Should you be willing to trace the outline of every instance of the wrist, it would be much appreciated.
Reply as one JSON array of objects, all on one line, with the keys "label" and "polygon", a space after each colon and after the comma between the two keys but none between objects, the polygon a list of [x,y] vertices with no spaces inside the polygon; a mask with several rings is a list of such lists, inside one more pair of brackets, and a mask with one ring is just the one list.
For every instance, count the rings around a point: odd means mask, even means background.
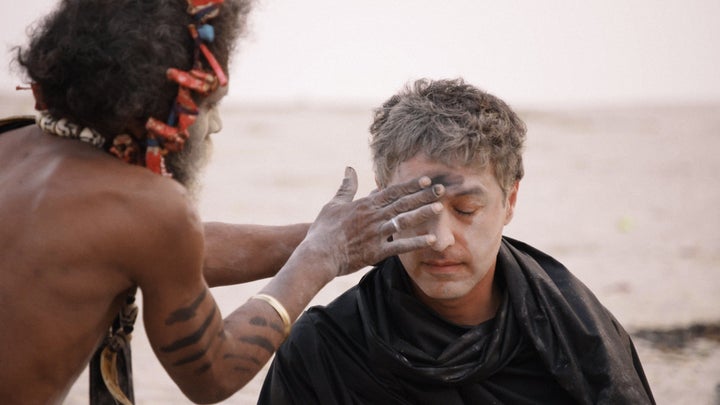
[{"label": "wrist", "polygon": [[298,246],[293,255],[293,259],[298,260],[302,263],[308,263],[311,265],[302,267],[309,267],[303,274],[311,273],[325,284],[331,281],[341,273],[341,261],[328,247],[330,243],[319,243],[315,240],[304,239]]}]

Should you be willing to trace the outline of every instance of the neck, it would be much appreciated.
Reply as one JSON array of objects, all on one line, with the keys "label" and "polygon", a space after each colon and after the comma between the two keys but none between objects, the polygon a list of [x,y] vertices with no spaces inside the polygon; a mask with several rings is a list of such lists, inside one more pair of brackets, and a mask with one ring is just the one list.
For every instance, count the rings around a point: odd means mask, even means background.
[{"label": "neck", "polygon": [[418,298],[445,319],[457,325],[468,326],[474,326],[494,318],[501,303],[502,295],[500,289],[494,281],[495,266],[466,294],[461,297],[446,299],[438,299],[427,296],[416,286],[414,286],[415,293]]}]

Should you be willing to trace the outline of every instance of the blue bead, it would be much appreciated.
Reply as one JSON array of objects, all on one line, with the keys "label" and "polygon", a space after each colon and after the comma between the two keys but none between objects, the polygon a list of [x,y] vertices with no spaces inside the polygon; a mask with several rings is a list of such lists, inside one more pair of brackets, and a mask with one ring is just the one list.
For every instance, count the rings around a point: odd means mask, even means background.
[{"label": "blue bead", "polygon": [[197,29],[199,36],[201,39],[207,42],[213,42],[215,34],[214,33],[214,29],[212,25],[208,24],[202,24],[204,25],[200,25]]},{"label": "blue bead", "polygon": [[170,126],[175,126],[175,125],[177,121],[177,116],[176,107],[175,107],[171,109],[168,119],[166,123]]}]

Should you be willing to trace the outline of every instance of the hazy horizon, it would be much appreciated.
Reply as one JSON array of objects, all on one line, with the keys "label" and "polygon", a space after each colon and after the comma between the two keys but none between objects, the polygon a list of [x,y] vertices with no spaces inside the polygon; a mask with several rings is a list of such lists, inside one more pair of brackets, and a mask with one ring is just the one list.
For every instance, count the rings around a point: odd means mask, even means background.
[{"label": "hazy horizon", "polygon": [[[361,5],[325,0],[294,2],[287,0],[263,0],[256,3],[245,38],[241,39],[232,65],[229,103],[257,104],[329,103],[377,105],[409,81],[421,77],[464,77],[470,82],[521,108],[655,104],[720,103],[720,78],[716,70],[720,62],[720,48],[714,42],[720,35],[720,26],[715,20],[720,14],[720,2],[713,0],[624,2],[616,0],[586,4],[564,0],[551,5],[524,0],[504,2],[482,2],[454,0],[441,3],[428,0],[398,1],[368,0]],[[9,11],[3,29],[0,87],[8,95],[21,80],[8,72],[11,46],[24,43],[25,28],[57,4],[52,0],[29,0]]]}]

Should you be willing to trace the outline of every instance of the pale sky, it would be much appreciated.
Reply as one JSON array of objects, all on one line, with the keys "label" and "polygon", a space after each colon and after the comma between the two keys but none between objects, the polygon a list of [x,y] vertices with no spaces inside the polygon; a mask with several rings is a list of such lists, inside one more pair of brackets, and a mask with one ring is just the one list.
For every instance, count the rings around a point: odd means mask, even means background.
[{"label": "pale sky", "polygon": [[[501,97],[513,105],[525,107],[618,105],[639,103],[720,102],[720,22],[720,0],[615,0],[591,1],[559,0],[548,2],[529,0],[486,1],[476,0],[367,0],[361,1],[317,0],[260,0],[252,15],[248,34],[241,42],[232,66],[229,100],[241,102],[344,102],[377,104],[395,92],[407,81],[422,77],[439,78],[463,76],[466,80]],[[56,3],[52,0],[24,0],[21,7],[6,10],[1,39],[4,50],[23,41],[24,28]],[[19,79],[8,74],[9,53],[2,52],[0,86],[12,90]]]}]

